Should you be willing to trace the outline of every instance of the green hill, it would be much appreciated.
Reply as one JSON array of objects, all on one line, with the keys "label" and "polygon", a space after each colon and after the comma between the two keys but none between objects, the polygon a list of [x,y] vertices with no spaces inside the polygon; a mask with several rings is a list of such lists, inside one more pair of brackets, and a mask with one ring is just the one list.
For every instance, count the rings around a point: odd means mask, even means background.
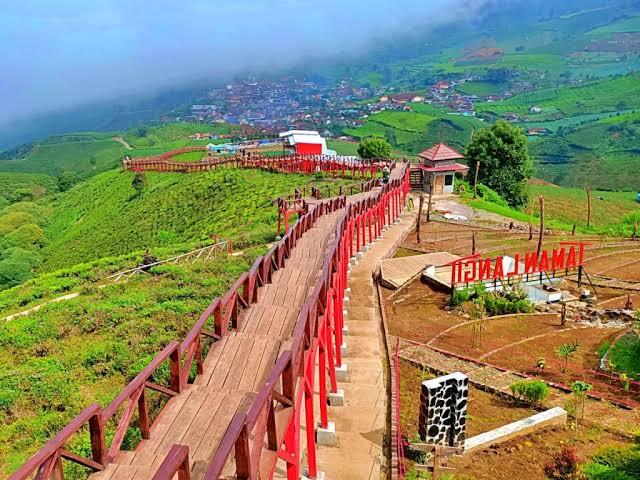
[{"label": "green hill", "polygon": [[[109,256],[125,254],[135,250],[186,243],[191,244],[206,241],[211,234],[230,239],[240,246],[263,243],[274,239],[276,232],[277,210],[271,201],[279,196],[291,194],[295,187],[303,187],[314,179],[307,176],[269,173],[255,170],[221,169],[200,174],[182,174],[150,173],[146,175],[148,185],[139,196],[132,186],[133,173],[112,171],[101,174],[58,196],[52,203],[52,210],[44,229],[48,244],[42,249],[43,263],[42,270],[48,271]],[[313,181],[314,185],[320,186],[322,182]]]}]

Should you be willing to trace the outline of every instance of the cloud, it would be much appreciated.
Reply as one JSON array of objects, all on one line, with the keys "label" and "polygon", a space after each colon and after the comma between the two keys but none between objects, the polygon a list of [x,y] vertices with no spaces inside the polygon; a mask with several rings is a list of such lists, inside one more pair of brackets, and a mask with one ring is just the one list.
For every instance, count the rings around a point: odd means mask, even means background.
[{"label": "cloud", "polygon": [[8,0],[0,14],[0,88],[0,123],[30,114],[127,93],[149,90],[198,79],[221,79],[248,69],[266,69],[291,66],[310,58],[340,58],[361,53],[382,39],[416,30],[424,32],[443,22],[471,20],[489,0],[300,0],[192,0],[176,1],[117,0],[94,2],[78,0],[36,0],[28,2]]}]

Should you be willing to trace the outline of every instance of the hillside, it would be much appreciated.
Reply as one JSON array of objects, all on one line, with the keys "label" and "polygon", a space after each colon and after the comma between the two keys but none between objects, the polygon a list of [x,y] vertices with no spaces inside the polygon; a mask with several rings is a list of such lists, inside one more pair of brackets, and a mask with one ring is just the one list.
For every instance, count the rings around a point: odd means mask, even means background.
[{"label": "hillside", "polygon": [[[52,203],[52,210],[44,229],[48,243],[42,250],[43,261],[42,270],[49,271],[106,256],[120,255],[136,250],[186,243],[191,244],[206,241],[213,235],[233,240],[239,247],[272,241],[276,235],[277,210],[271,201],[279,196],[291,194],[295,187],[302,187],[311,182],[313,178],[297,175],[276,174],[253,170],[220,169],[213,172],[191,175],[152,173],[147,174],[147,186],[139,196],[131,185],[134,174],[129,172],[111,171],[97,176],[58,196]],[[322,185],[315,180],[313,185]]]},{"label": "hillside", "polygon": [[[238,257],[218,257],[213,261],[182,265],[168,265],[155,268],[151,275],[139,275],[126,282],[98,289],[90,278],[83,281],[82,295],[72,300],[48,305],[31,315],[0,323],[0,478],[5,478],[85,407],[95,401],[106,405],[131,381],[168,342],[185,336],[203,310],[215,296],[223,295],[240,274],[248,269],[254,259],[262,250],[253,249]],[[77,435],[69,445],[75,452],[85,452],[88,447],[88,439]],[[77,467],[70,466],[65,478],[86,478]],[[151,408],[158,407],[160,400],[159,395],[150,393]],[[162,367],[154,378],[158,380],[168,374],[168,368]],[[135,444],[138,435],[128,435],[124,445]],[[43,282],[35,280],[32,290],[43,288]],[[114,425],[107,424],[107,435],[113,435]],[[84,274],[90,276],[90,271],[85,269]]]},{"label": "hillside", "polygon": [[[22,145],[0,153],[0,172],[22,172],[44,174],[55,177],[64,172],[74,172],[79,180],[120,166],[121,158],[126,154],[134,157],[155,155],[173,148],[178,148],[190,145],[205,145],[210,140],[189,140],[188,136],[194,133],[208,132],[230,134],[238,129],[229,125],[201,125],[185,123],[174,123],[153,127],[141,127],[121,132],[98,133],[94,132],[80,132],[54,136],[32,144]],[[132,149],[126,148],[127,143]]]}]

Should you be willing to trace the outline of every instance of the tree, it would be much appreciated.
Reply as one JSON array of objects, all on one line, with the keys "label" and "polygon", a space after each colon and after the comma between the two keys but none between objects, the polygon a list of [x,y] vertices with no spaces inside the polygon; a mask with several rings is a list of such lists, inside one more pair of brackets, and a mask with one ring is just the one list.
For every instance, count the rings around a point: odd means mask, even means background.
[{"label": "tree", "polygon": [[501,120],[490,127],[482,129],[474,133],[470,144],[466,150],[466,157],[471,171],[475,171],[477,162],[481,162],[482,166],[479,171],[478,182],[484,184],[497,192],[513,207],[518,208],[527,204],[527,181],[533,173],[533,162],[528,151],[528,140],[521,128]]},{"label": "tree", "polygon": [[60,173],[57,177],[57,181],[58,189],[62,192],[66,191],[73,187],[77,183],[78,179],[76,173],[71,171],[65,171]]},{"label": "tree", "polygon": [[563,373],[565,373],[568,366],[568,363],[570,356],[578,351],[580,347],[580,343],[576,340],[574,342],[570,343],[563,344],[559,346],[555,349],[555,353],[559,358],[564,359],[565,363],[563,367]]},{"label": "tree", "polygon": [[383,158],[391,158],[392,147],[386,140],[378,137],[370,137],[364,139],[361,141],[357,151],[359,156],[364,159]]},{"label": "tree", "polygon": [[136,191],[136,195],[140,195],[144,190],[147,184],[147,180],[146,175],[142,172],[136,172],[134,177],[132,181],[132,186],[135,190]]}]

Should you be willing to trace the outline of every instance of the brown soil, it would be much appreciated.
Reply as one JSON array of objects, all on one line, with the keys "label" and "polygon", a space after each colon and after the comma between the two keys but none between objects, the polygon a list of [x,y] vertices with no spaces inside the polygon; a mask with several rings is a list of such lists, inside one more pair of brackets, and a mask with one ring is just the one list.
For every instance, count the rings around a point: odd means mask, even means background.
[{"label": "brown soil", "polygon": [[470,478],[478,480],[537,480],[544,479],[543,466],[552,459],[553,454],[557,452],[565,445],[573,447],[582,461],[586,461],[598,450],[604,446],[628,445],[624,439],[595,428],[580,427],[577,432],[561,428],[544,431],[526,436],[474,453],[453,458],[449,461],[448,466],[454,467],[456,474],[470,474]]},{"label": "brown soil", "polygon": [[[605,432],[599,429],[582,425],[577,431],[567,428],[548,429],[529,435],[474,453],[453,458],[446,465],[455,468],[455,475],[469,475],[464,479],[491,480],[505,479],[510,480],[538,480],[544,477],[541,469],[563,445],[569,445],[575,448],[582,461],[587,461],[595,451],[604,446],[617,445],[628,445],[628,440],[616,435]],[[467,438],[533,415],[538,412],[532,408],[520,406],[511,401],[471,387],[469,391]],[[401,423],[403,436],[411,441],[417,434],[420,403],[420,383],[433,376],[405,361],[400,360],[400,385]]]},{"label": "brown soil", "polygon": [[553,183],[537,178],[532,178],[528,180],[528,184],[533,185],[547,186],[551,186],[560,188],[559,186]]},{"label": "brown soil", "polygon": [[[483,391],[472,386],[469,390],[469,399],[466,436],[470,437],[499,427],[538,413],[534,409],[517,405],[511,401]],[[418,420],[420,405],[420,398],[421,382],[434,376],[414,366],[408,362],[401,360],[400,364],[401,416],[402,432],[405,437],[411,440],[418,433]]]},{"label": "brown soil", "polygon": [[448,312],[443,309],[449,303],[449,295],[432,289],[419,281],[415,281],[398,295],[386,301],[386,305],[390,334],[396,336],[413,340],[418,342],[425,343],[430,340],[437,334],[450,327],[461,323],[467,320],[452,312]]}]

